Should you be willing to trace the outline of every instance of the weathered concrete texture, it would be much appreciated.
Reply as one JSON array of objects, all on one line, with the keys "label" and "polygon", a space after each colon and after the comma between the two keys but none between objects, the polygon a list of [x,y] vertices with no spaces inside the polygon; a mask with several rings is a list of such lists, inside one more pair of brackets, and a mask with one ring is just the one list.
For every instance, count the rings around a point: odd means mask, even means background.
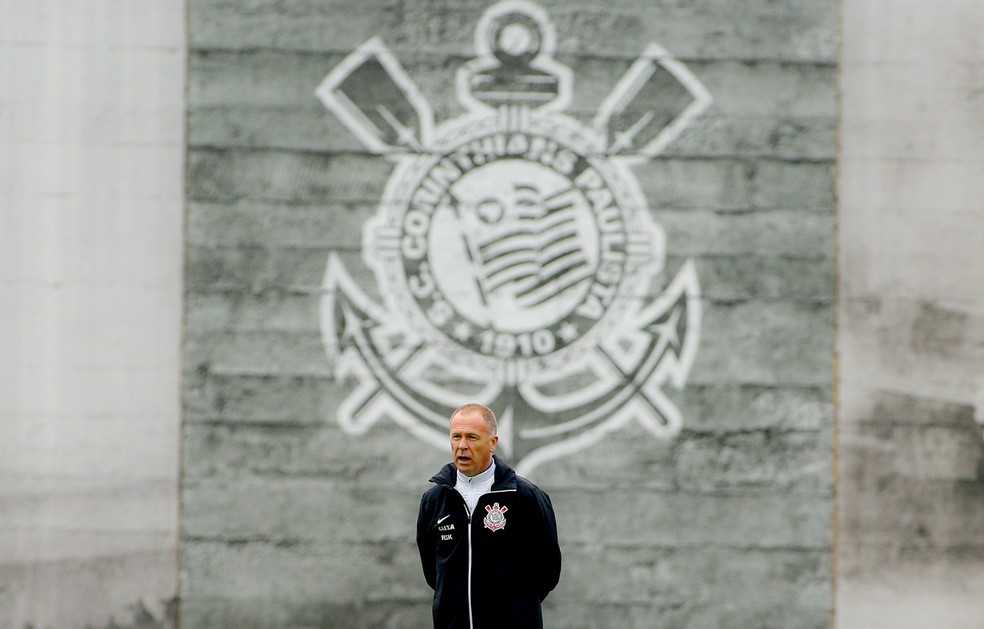
[{"label": "weathered concrete texture", "polygon": [[177,589],[178,465],[180,438],[180,357],[185,65],[184,2],[171,0],[66,2],[57,0],[4,0],[0,5],[0,345],[0,626],[7,628],[80,629],[84,627],[172,627]]},{"label": "weathered concrete texture", "polygon": [[975,2],[948,0],[930,5],[907,1],[850,0],[843,3],[842,110],[839,198],[840,299],[839,318],[840,478],[838,492],[837,625],[841,627],[984,627],[984,465],[981,393],[984,383],[984,247],[984,179],[984,110],[979,99],[984,87],[984,52],[979,35],[984,23],[984,7]]},{"label": "weathered concrete texture", "polygon": [[[28,562],[0,567],[0,605],[4,610],[4,626],[14,628],[36,628],[57,627],[95,629],[169,629],[176,627],[177,601],[175,585],[176,552],[172,548],[162,552],[143,552],[141,544],[128,541],[116,543],[115,555],[104,551],[99,556]],[[105,540],[79,535],[72,541],[78,545],[105,546]],[[59,606],[59,600],[74,600],[73,606]],[[36,619],[21,622],[20,618]]]},{"label": "weathered concrete texture", "polygon": [[[261,147],[305,151],[361,151],[365,149],[339,121],[310,96],[311,89],[345,54],[303,54],[263,49],[252,51],[201,51],[191,59],[189,91],[190,143],[207,146]],[[833,157],[835,99],[823,86],[833,79],[835,68],[832,64],[793,64],[772,60],[740,61],[688,60],[688,64],[715,97],[715,107],[667,151],[667,155],[756,156],[827,161]],[[431,103],[440,121],[461,112],[461,107],[448,87],[458,66],[469,57],[448,59],[433,52],[403,55],[399,59]],[[591,118],[601,101],[634,60],[633,53],[622,59],[582,55],[566,60],[578,65],[571,114]],[[306,133],[312,127],[326,128],[326,134]],[[769,99],[757,97],[768,90]]]},{"label": "weathered concrete texture", "polygon": [[[607,2],[542,2],[557,30],[558,59],[575,71],[571,116],[586,123],[647,44],[657,41],[682,60],[710,91],[715,103],[657,158],[633,167],[650,214],[666,233],[666,268],[653,286],[638,289],[632,299],[654,298],[690,259],[700,279],[703,316],[697,360],[683,389],[665,388],[683,414],[683,430],[673,440],[658,440],[635,424],[613,432],[585,451],[540,466],[533,477],[554,497],[566,566],[559,588],[546,600],[548,627],[824,627],[830,622],[834,298],[835,4],[794,1]],[[313,94],[325,75],[356,47],[379,35],[432,106],[439,122],[463,113],[453,88],[455,70],[474,55],[473,28],[490,1],[257,1],[192,0],[189,7],[188,166],[183,521],[181,618],[184,627],[426,627],[431,593],[422,580],[412,536],[419,496],[446,455],[386,419],[355,436],[338,425],[339,410],[356,386],[325,353],[319,308],[327,259],[336,256],[369,299],[380,300],[380,286],[363,258],[363,226],[384,206],[402,202],[383,195],[395,164],[369,151]],[[456,385],[453,370],[435,380]]]},{"label": "weathered concrete texture", "polygon": [[973,419],[971,407],[918,398],[902,394],[883,393],[868,418],[852,428],[850,441],[846,442],[841,470],[845,484],[856,491],[846,494],[843,515],[845,555],[841,567],[848,577],[864,570],[867,562],[875,558],[896,559],[928,553],[965,552],[984,557],[984,541],[980,536],[984,520],[984,442]]},{"label": "weathered concrete texture", "polygon": [[[839,575],[842,584],[838,612],[842,626],[861,626],[876,618],[911,627],[922,626],[931,618],[945,626],[974,627],[980,619],[978,595],[984,585],[984,537],[984,442],[970,406],[883,391],[867,419],[854,422],[843,430],[840,463]],[[912,592],[911,617],[902,618],[887,608],[886,592]]]},{"label": "weathered concrete texture", "polygon": [[[564,586],[575,595],[568,599],[549,600],[544,613],[552,626],[580,628],[636,626],[641,627],[695,627],[708,628],[725,626],[810,627],[829,627],[829,608],[825,601],[829,590],[830,558],[827,550],[726,548],[712,546],[663,548],[651,546],[603,547],[573,545],[565,548],[565,561],[570,580]],[[760,583],[771,583],[767,592],[756,591]],[[698,581],[689,576],[695,571],[702,575]]]},{"label": "weathered concrete texture", "polygon": [[[683,57],[774,58],[799,62],[820,61],[830,63],[836,56],[836,30],[831,28],[832,7],[805,0],[792,0],[780,3],[758,0],[737,7],[726,0],[674,1],[655,4],[647,0],[620,0],[616,2],[548,0],[539,4],[550,14],[558,30],[558,50],[569,53],[593,52],[626,57],[640,51],[631,46],[657,40]],[[234,0],[199,0],[189,5],[191,47],[230,49],[275,48],[292,50],[347,52],[373,36],[381,36],[404,53],[422,50],[472,55],[475,17],[492,3],[473,0],[347,0],[292,2],[288,8],[272,0],[261,0],[245,3]]]}]

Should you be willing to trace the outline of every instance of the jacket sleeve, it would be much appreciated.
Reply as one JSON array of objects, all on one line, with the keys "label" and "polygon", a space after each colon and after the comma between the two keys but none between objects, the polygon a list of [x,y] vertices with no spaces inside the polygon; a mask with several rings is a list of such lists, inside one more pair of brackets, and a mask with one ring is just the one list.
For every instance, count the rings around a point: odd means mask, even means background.
[{"label": "jacket sleeve", "polygon": [[561,570],[561,554],[556,519],[550,498],[545,492],[536,488],[534,496],[540,512],[540,516],[533,548],[537,557],[536,565],[537,581],[536,586],[541,602],[555,588],[559,581]]},{"label": "jacket sleeve", "polygon": [[436,589],[436,553],[433,536],[428,534],[429,525],[432,520],[432,516],[427,493],[422,496],[418,514],[416,536],[416,541],[420,557],[425,580],[432,589]]}]

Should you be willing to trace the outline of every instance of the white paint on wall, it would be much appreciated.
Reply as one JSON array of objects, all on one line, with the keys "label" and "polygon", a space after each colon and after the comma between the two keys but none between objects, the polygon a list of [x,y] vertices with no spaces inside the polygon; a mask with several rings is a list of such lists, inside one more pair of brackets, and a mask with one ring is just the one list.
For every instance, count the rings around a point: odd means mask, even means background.
[{"label": "white paint on wall", "polygon": [[131,623],[142,609],[163,619],[164,601],[176,595],[177,496],[179,426],[185,63],[184,3],[179,0],[4,0],[0,8],[0,414],[0,626],[59,628]]},{"label": "white paint on wall", "polygon": [[[481,400],[501,414],[500,443],[520,474],[588,447],[633,421],[658,438],[673,438],[682,428],[682,413],[662,390],[663,385],[684,386],[700,337],[701,302],[695,263],[687,261],[665,282],[665,233],[653,220],[640,187],[628,165],[653,157],[709,107],[712,98],[695,75],[654,42],[614,86],[589,128],[563,113],[570,100],[574,72],[553,57],[557,33],[540,5],[522,0],[506,0],[490,6],[476,24],[475,57],[456,70],[456,96],[468,113],[434,125],[432,109],[382,40],[375,36],[332,69],[316,90],[317,97],[373,152],[385,154],[396,164],[376,216],[364,225],[362,254],[387,299],[383,305],[371,302],[353,282],[337,257],[329,257],[322,301],[322,330],[326,348],[340,377],[355,376],[360,384],[339,408],[338,423],[350,434],[362,434],[377,421],[388,417],[425,442],[446,450],[446,417],[464,399]],[[569,379],[578,380],[578,391],[562,385]]]},{"label": "white paint on wall", "polygon": [[[889,309],[893,302],[920,301],[979,317],[984,316],[984,176],[984,40],[979,36],[984,24],[984,5],[970,0],[948,0],[929,4],[911,0],[846,0],[843,4],[839,177],[840,289],[845,301],[876,294]],[[938,361],[912,356],[908,345],[874,347],[875,334],[866,339],[860,336],[841,346],[844,379],[908,391],[972,405],[980,380],[980,351]],[[847,405],[855,404],[850,388],[841,392]],[[896,321],[898,332],[904,335],[907,321]],[[977,332],[974,338],[984,341],[984,334]]]},{"label": "white paint on wall", "polygon": [[[978,387],[977,393],[974,404],[974,418],[984,431],[984,380],[982,380]],[[981,436],[984,436],[983,432]]]},{"label": "white paint on wall", "polygon": [[[839,410],[842,435],[852,435],[854,452],[879,445],[857,440],[856,422],[870,419],[873,403],[885,392],[970,406],[977,405],[984,366],[984,132],[984,5],[974,0],[845,0],[842,4],[842,33],[839,180]],[[929,534],[921,557],[907,557],[901,552],[888,564],[882,550],[865,549],[861,540],[877,540],[886,547],[904,544],[892,536],[913,527],[911,514],[848,513],[843,506],[864,504],[875,490],[855,475],[840,478],[840,522],[855,521],[850,533],[840,532],[836,602],[836,627],[924,627],[973,628],[984,626],[984,567],[977,553],[962,553]],[[897,476],[897,500],[904,509],[913,503],[905,493],[945,486],[946,478],[933,484],[925,469],[952,469],[947,447],[925,452],[922,466],[900,459],[896,465],[910,476]],[[939,525],[945,534],[980,525],[974,504],[949,514],[964,519]],[[841,470],[852,464],[841,447]]]}]

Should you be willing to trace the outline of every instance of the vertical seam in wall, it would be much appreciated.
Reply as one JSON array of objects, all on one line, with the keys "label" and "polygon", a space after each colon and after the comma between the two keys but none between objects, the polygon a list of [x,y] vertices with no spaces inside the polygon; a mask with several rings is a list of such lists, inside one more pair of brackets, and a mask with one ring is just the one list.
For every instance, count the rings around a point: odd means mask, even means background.
[{"label": "vertical seam in wall", "polygon": [[834,256],[834,321],[832,391],[832,484],[831,517],[831,628],[837,628],[838,574],[840,502],[840,430],[841,426],[839,346],[841,319],[841,290],[840,273],[841,269],[840,220],[841,211],[840,188],[842,121],[844,40],[843,42],[844,3],[848,0],[837,0],[836,15],[836,38],[835,125],[833,234]]},{"label": "vertical seam in wall", "polygon": [[179,331],[179,389],[178,393],[179,405],[177,450],[178,462],[177,505],[176,566],[174,612],[173,617],[174,629],[181,629],[182,597],[184,578],[183,574],[184,474],[184,432],[187,386],[186,380],[187,376],[185,344],[187,333],[187,291],[185,276],[188,264],[188,157],[189,119],[188,113],[190,62],[190,14],[189,5],[192,0],[183,0],[181,9],[183,14],[182,29],[183,40],[181,46],[184,57],[184,71],[181,102],[182,130],[181,147],[182,163],[179,170],[181,178],[181,244],[179,281],[181,294],[179,300],[181,311]]}]

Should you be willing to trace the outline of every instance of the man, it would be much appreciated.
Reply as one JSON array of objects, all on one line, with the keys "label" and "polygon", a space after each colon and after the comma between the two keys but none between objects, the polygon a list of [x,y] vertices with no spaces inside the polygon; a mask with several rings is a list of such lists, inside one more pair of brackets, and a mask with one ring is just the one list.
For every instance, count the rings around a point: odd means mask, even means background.
[{"label": "man", "polygon": [[436,484],[422,495],[417,524],[417,542],[426,581],[434,589],[433,616],[435,629],[513,629],[542,627],[541,602],[559,581],[561,558],[554,512],[548,495],[528,480],[519,476],[494,454],[498,442],[495,414],[488,408],[478,404],[466,404],[453,412],[450,423],[450,446],[453,460],[429,480]]}]

